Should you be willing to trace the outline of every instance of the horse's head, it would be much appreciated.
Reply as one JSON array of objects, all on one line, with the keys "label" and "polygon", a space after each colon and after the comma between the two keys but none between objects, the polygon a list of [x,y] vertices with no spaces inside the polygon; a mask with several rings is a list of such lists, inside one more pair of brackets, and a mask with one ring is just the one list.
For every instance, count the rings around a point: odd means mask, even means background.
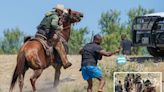
[{"label": "horse's head", "polygon": [[67,11],[68,13],[64,15],[63,20],[63,24],[70,24],[78,22],[80,22],[83,17],[83,14],[80,12],[69,9],[67,9]]},{"label": "horse's head", "polygon": [[83,14],[80,12],[69,9],[66,9],[67,14],[66,12],[61,19],[61,23],[63,26],[63,30],[61,32],[61,36],[67,41],[68,41],[70,37],[71,25],[72,24],[79,22],[80,22],[83,17]]}]

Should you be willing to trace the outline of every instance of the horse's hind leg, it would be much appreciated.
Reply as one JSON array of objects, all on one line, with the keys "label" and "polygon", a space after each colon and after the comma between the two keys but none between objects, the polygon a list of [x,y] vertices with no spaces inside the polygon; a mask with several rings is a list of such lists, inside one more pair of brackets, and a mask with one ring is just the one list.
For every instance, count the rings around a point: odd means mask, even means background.
[{"label": "horse's hind leg", "polygon": [[61,73],[60,68],[61,70],[62,65],[58,65],[54,67],[55,69],[54,84],[53,86],[56,88],[58,86],[60,78]]},{"label": "horse's hind leg", "polygon": [[19,84],[20,92],[22,92],[23,87],[24,83],[24,78],[22,74],[19,76]]},{"label": "horse's hind leg", "polygon": [[34,74],[33,75],[30,79],[33,90],[33,92],[37,92],[36,91],[35,83],[36,81],[40,76],[43,71],[43,69],[38,69],[40,70],[34,70]]},{"label": "horse's hind leg", "polygon": [[23,87],[24,83],[24,77],[25,73],[27,70],[26,68],[23,73],[24,74],[22,74],[18,76],[19,78],[19,84],[20,92],[22,92]]}]

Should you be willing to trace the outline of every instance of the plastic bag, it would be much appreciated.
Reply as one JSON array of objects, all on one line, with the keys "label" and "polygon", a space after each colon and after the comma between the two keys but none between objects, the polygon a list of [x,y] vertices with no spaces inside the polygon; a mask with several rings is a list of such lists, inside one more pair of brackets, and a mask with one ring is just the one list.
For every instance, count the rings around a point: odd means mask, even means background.
[{"label": "plastic bag", "polygon": [[126,56],[122,55],[118,55],[120,56],[117,56],[116,61],[117,64],[122,65],[126,63],[127,61]]}]

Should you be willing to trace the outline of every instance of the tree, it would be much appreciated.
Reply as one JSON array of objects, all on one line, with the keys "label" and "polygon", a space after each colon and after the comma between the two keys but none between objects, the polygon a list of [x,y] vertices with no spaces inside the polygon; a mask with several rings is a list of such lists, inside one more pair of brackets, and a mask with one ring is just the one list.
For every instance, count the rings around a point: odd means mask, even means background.
[{"label": "tree", "polygon": [[[120,12],[116,10],[112,10],[105,12],[102,13],[99,22],[98,21],[101,31],[101,32],[103,36],[103,42],[102,46],[107,50],[111,50],[110,51],[114,49],[117,49],[118,45],[119,47],[120,41],[119,43],[120,39],[120,35],[122,34],[126,34],[129,39],[131,36],[131,31],[130,33],[132,23],[135,17],[138,16],[142,16],[146,14],[154,12],[154,10],[152,9],[146,9],[140,6],[136,7],[138,8],[131,8],[127,14],[128,16],[128,22],[124,21],[126,22],[121,23],[120,20],[121,20],[120,17]],[[132,49],[132,52],[136,54],[141,54],[146,52],[145,48],[134,47],[136,48]]]},{"label": "tree", "polygon": [[84,28],[77,29],[73,29],[72,28],[71,33],[70,39],[68,43],[69,49],[69,54],[78,54],[79,51],[82,46],[86,41],[86,39],[84,39],[85,35],[86,33],[87,35],[88,29],[86,27]]},{"label": "tree", "polygon": [[14,28],[16,29],[8,29],[4,30],[3,35],[4,33],[4,37],[0,43],[1,51],[0,49],[1,53],[8,54],[13,54],[17,53],[17,52],[20,47],[21,43],[23,40],[24,35],[23,32],[20,31],[19,28]]},{"label": "tree", "polygon": [[119,45],[119,42],[118,42],[120,38],[120,34],[123,29],[123,24],[122,26],[120,22],[120,18],[119,15],[120,17],[120,12],[116,10],[112,10],[105,12],[101,14],[101,17],[99,21],[99,25],[101,30],[101,32],[103,35],[103,41],[102,45],[106,50],[110,50],[117,49]]},{"label": "tree", "polygon": [[131,8],[127,14],[128,16],[128,25],[130,26],[132,23],[135,17],[140,16],[146,15],[147,14],[155,12],[154,11],[154,9],[146,9],[139,5],[137,8]]}]

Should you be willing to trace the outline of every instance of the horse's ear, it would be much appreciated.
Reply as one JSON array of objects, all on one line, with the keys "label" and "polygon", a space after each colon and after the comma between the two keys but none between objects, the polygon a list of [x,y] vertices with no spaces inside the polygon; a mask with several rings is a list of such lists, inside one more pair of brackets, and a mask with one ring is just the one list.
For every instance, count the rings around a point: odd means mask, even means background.
[{"label": "horse's ear", "polygon": [[72,10],[70,8],[69,10],[68,8],[68,12],[70,15]]}]

